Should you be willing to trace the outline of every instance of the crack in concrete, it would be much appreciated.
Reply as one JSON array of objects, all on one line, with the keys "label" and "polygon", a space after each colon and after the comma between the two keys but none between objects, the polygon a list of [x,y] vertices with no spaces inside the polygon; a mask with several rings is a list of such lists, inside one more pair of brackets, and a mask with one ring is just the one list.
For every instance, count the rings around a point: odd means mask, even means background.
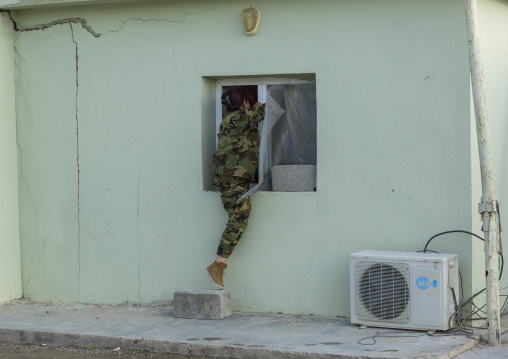
[{"label": "crack in concrete", "polygon": [[12,15],[11,11],[0,10],[0,13],[7,13],[14,26],[14,31],[19,32],[42,31],[58,25],[73,24],[79,24],[90,34],[97,38],[110,33],[115,33],[121,31],[126,24],[131,21],[152,22],[159,22],[176,23],[180,24],[180,38],[181,36],[181,26],[184,24],[186,16],[197,15],[207,11],[213,10],[215,8],[208,8],[201,11],[193,13],[184,13],[182,20],[156,19],[130,18],[124,21],[123,22],[118,29],[102,33],[97,32],[88,24],[86,19],[78,17],[59,19],[48,23],[31,26],[22,27],[17,24]]},{"label": "crack in concrete", "polygon": [[[36,256],[38,256],[37,252],[38,244],[38,230],[37,232],[38,224],[38,209],[35,201],[31,192],[30,187],[27,181],[22,175],[19,180],[20,185],[23,182],[26,187],[26,192],[30,199],[34,209],[35,213],[35,240]],[[22,257],[20,263],[21,270],[22,290],[23,294],[27,291],[30,283],[31,276],[29,274],[25,285],[26,273],[24,269],[24,261]],[[21,205],[19,209],[19,215],[21,219]],[[22,228],[20,221],[20,223],[20,236]]]},{"label": "crack in concrete", "polygon": [[[18,142],[18,140],[16,140],[17,147],[19,152],[18,157],[19,166],[18,175],[18,180],[22,178],[23,178],[23,164],[22,160],[23,158],[23,154],[22,149]],[[17,131],[17,121],[16,123],[16,133]]]},{"label": "crack in concrete", "polygon": [[129,22],[133,21],[150,22],[161,22],[174,23],[183,24],[183,22],[181,21],[176,20],[160,19],[149,19],[135,18],[131,18],[124,21],[123,22],[117,30],[112,30],[102,34],[100,36],[121,31],[125,25]]},{"label": "crack in concrete", "polygon": [[16,46],[16,44],[17,36],[16,39],[14,42],[13,46],[15,54],[14,59],[15,66],[19,74],[20,72],[21,74],[21,70],[20,63],[23,59],[21,55],[20,55]]},{"label": "crack in concrete", "polygon": [[79,85],[79,60],[78,45],[75,39],[74,35],[74,31],[73,24],[69,23],[71,31],[72,40],[75,45],[75,56],[76,78],[75,110],[76,132],[76,152],[77,174],[77,221],[78,253],[78,267],[77,300],[79,303],[80,297],[80,286],[81,264],[80,259],[81,243],[81,239],[80,234],[81,234],[80,211],[80,173],[79,150],[79,111],[78,107]]},{"label": "crack in concrete", "polygon": [[56,20],[46,24],[42,24],[29,27],[18,28],[17,24],[15,22],[15,27],[16,31],[20,32],[24,32],[41,30],[45,30],[57,25],[74,24],[80,24],[87,31],[95,37],[100,37],[101,35],[93,30],[87,23],[86,19],[80,18],[66,18],[62,19]]},{"label": "crack in concrete", "polygon": [[95,37],[100,37],[101,35],[93,30],[87,23],[86,19],[80,18],[68,18],[56,20],[49,23],[44,24],[40,24],[28,27],[20,27],[14,19],[12,15],[11,11],[0,10],[1,13],[7,13],[9,17],[13,23],[15,32],[27,32],[32,31],[45,30],[57,25],[62,25],[75,23],[76,24],[81,24],[81,26]]}]

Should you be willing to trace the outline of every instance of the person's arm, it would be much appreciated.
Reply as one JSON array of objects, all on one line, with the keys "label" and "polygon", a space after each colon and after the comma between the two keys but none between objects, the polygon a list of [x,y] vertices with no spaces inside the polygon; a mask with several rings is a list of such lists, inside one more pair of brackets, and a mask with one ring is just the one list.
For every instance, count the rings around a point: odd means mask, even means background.
[{"label": "person's arm", "polygon": [[258,102],[248,111],[249,119],[249,121],[255,124],[259,123],[260,121],[264,120],[265,112],[265,104],[260,103]]}]

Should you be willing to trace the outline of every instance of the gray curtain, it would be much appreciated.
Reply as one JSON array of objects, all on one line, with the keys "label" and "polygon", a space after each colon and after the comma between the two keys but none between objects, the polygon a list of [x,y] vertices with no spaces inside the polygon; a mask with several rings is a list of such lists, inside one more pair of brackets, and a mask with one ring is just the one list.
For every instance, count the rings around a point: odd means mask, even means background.
[{"label": "gray curtain", "polygon": [[266,103],[265,118],[260,124],[261,138],[259,156],[259,182],[247,193],[238,200],[240,201],[258,190],[272,191],[271,171],[274,165],[316,165],[317,153],[316,133],[317,129],[316,98],[316,83],[303,83],[305,84],[275,85],[268,87]]}]

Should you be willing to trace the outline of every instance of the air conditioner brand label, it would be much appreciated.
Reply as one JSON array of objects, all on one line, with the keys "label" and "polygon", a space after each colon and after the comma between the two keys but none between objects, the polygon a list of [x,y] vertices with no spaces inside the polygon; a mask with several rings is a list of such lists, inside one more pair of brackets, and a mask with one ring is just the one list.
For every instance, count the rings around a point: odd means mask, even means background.
[{"label": "air conditioner brand label", "polygon": [[437,282],[436,280],[430,281],[427,277],[423,276],[421,276],[417,278],[416,283],[417,287],[422,290],[426,290],[430,287],[437,288]]}]

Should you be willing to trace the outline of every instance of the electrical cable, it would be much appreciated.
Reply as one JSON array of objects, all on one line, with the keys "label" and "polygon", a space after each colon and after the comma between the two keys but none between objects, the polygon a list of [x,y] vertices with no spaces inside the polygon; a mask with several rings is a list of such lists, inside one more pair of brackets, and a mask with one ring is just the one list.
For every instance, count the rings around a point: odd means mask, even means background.
[{"label": "electrical cable", "polygon": [[[469,333],[469,335],[473,334],[472,328],[467,325],[467,321],[487,320],[487,318],[481,316],[481,314],[486,314],[484,310],[486,304],[479,308],[474,302],[474,299],[487,290],[485,288],[479,291],[465,301],[464,300],[462,274],[458,272],[460,279],[461,295],[462,297],[460,303],[453,314],[449,318],[449,327],[453,328],[452,321],[455,323],[455,328],[451,332],[459,331],[463,333]],[[439,233],[431,237],[427,242],[423,250],[417,252],[428,252],[439,253],[436,251],[427,249],[431,241],[435,238],[442,235],[452,233],[463,233],[471,235],[485,242],[485,239],[471,232],[462,230],[452,230]],[[508,305],[508,296],[502,295],[506,297],[500,311],[501,312],[500,316],[508,315],[508,311],[505,310]],[[500,259],[500,272],[498,280],[502,278],[504,266],[504,258],[502,253],[499,253]],[[507,289],[508,287],[500,289],[501,290]]]},{"label": "electrical cable", "polygon": [[[452,231],[447,231],[439,233],[431,237],[427,242],[423,250],[424,253],[431,250],[427,250],[427,248],[431,241],[435,238],[442,235],[452,233],[463,233],[471,235],[485,242],[484,238],[481,237],[472,232],[461,230],[450,230]],[[502,277],[504,266],[504,258],[502,253],[498,253],[501,259],[500,264],[500,272],[498,280],[500,280]],[[439,253],[435,251],[431,252],[437,253]]]},{"label": "electrical cable", "polygon": [[460,271],[458,271],[460,280],[461,296],[461,302],[460,300],[459,307],[462,302],[464,298],[463,281],[462,276]]},{"label": "electrical cable", "polygon": [[[376,338],[383,337],[419,337],[424,336],[429,334],[427,333],[420,333],[412,335],[412,333],[391,332],[387,332],[385,333],[379,333],[373,336],[366,337],[359,340],[357,344],[366,345],[374,345],[378,342],[374,339]],[[372,340],[372,343],[363,343],[363,341],[368,340],[368,339]]]},{"label": "electrical cable", "polygon": [[[431,332],[414,334],[405,332],[391,332],[379,333],[375,335],[362,338],[357,343],[361,345],[374,345],[377,343],[376,338],[380,338],[384,337],[393,338],[417,337],[428,336],[454,336],[461,335],[470,337],[470,338],[478,341],[478,339],[470,336],[475,333],[472,329],[466,328],[461,328],[459,329],[453,329],[445,333],[439,333]],[[373,341],[369,343],[363,342],[367,340]]]},{"label": "electrical cable", "polygon": [[[472,301],[478,295],[483,293],[486,289],[485,288],[480,291],[470,298],[468,300],[462,307],[462,308],[458,308],[463,309],[464,306],[469,303],[476,308],[478,309],[470,315],[478,315],[478,312],[482,312],[483,314],[487,314],[483,309],[486,305],[485,303],[481,308],[475,305]],[[503,304],[501,307],[500,312],[500,316],[503,316],[508,315],[508,311],[506,311],[508,304],[508,295],[504,294],[505,295],[500,295],[500,297],[505,297]],[[480,320],[488,320],[486,319],[488,318],[479,316],[476,318],[467,318],[465,319],[473,321]],[[500,289],[500,291],[503,290],[508,289],[508,287],[505,287]]]},{"label": "electrical cable", "polygon": [[424,248],[423,252],[427,252],[427,248],[431,241],[435,238],[442,235],[452,233],[463,233],[472,235],[483,241],[485,239],[471,232],[466,231],[462,230],[450,230],[452,231],[447,231],[440,233],[437,234],[431,237],[427,242]]}]

